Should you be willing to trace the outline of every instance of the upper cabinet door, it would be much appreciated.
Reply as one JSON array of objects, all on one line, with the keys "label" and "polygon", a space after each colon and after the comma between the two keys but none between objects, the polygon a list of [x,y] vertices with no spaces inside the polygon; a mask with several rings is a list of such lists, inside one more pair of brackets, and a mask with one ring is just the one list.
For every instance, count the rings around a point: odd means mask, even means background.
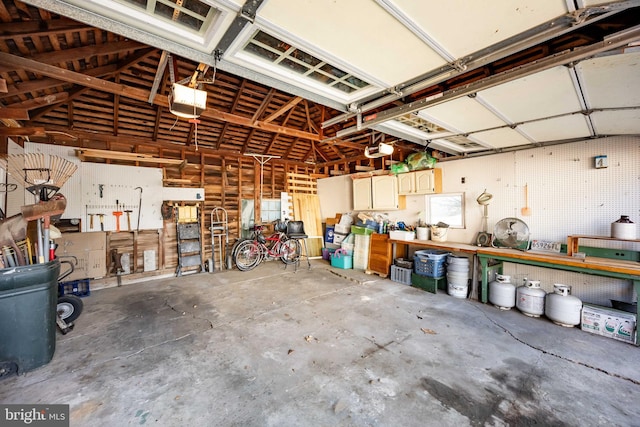
[{"label": "upper cabinet door", "polygon": [[353,179],[353,209],[357,211],[358,210],[367,210],[372,209],[372,183],[371,178],[364,178],[360,179]]},{"label": "upper cabinet door", "polygon": [[427,194],[435,192],[434,181],[434,176],[433,169],[429,170],[425,170],[414,172],[415,188],[415,193],[420,194]]},{"label": "upper cabinet door", "polygon": [[384,209],[398,209],[398,186],[396,176],[391,175],[372,176],[372,199],[373,209],[381,210]]},{"label": "upper cabinet door", "polygon": [[403,173],[397,175],[398,193],[400,195],[405,195],[414,193],[414,189],[415,185],[414,183],[415,179],[414,180],[415,173]]}]

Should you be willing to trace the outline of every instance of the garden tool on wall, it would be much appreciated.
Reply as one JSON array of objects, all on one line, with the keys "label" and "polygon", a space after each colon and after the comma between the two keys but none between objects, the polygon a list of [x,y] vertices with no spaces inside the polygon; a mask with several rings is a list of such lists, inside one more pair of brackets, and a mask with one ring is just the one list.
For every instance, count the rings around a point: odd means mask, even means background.
[{"label": "garden tool on wall", "polygon": [[[37,153],[7,155],[7,173],[24,185],[26,190],[34,195],[36,203],[63,199],[64,196],[53,198],[59,190],[78,168],[76,164],[62,157]],[[37,221],[37,244],[38,262],[50,262],[49,249],[49,233],[50,217],[61,214],[63,212],[46,214],[39,217],[34,217]]]}]

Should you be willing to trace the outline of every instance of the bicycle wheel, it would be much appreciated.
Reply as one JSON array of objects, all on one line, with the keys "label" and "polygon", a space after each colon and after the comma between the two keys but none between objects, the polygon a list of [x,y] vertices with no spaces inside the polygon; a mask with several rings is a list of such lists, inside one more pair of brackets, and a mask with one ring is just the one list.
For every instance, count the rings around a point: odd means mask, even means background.
[{"label": "bicycle wheel", "polygon": [[283,263],[288,264],[292,264],[298,261],[301,254],[301,245],[298,239],[290,239],[282,242],[281,243],[280,251],[281,255],[280,259]]},{"label": "bicycle wheel", "polygon": [[240,243],[236,249],[234,260],[237,267],[240,271],[247,271],[256,267],[262,260],[262,252],[258,243],[251,240],[247,240]]}]

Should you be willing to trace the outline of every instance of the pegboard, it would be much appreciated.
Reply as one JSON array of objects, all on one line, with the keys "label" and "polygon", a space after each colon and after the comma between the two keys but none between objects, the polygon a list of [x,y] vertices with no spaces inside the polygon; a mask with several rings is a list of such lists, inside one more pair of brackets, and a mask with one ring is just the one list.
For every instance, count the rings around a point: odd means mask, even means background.
[{"label": "pegboard", "polygon": [[[158,229],[163,227],[161,212],[162,198],[162,169],[158,168],[141,167],[82,162],[76,156],[75,148],[71,147],[25,142],[25,153],[40,153],[59,156],[78,165],[78,169],[67,181],[59,191],[67,197],[67,206],[62,218],[68,219],[81,218],[81,232],[101,231],[99,213],[104,214],[104,231],[116,231],[116,218],[113,214],[116,209],[116,200],[120,205],[120,211],[129,210],[132,231],[137,228],[140,191],[136,187],[142,188],[142,207],[140,219],[140,229]],[[120,231],[127,231],[129,226],[125,212],[120,218]],[[93,221],[93,228],[90,227],[90,214],[94,214]],[[102,185],[102,198],[100,194],[100,185]]]},{"label": "pegboard", "polygon": [[[162,202],[162,169],[153,168],[91,163],[82,163],[81,172],[82,186],[83,224],[82,231],[100,231],[100,220],[97,214],[104,214],[104,231],[116,231],[116,218],[112,212],[129,210],[132,230],[137,228],[140,198],[142,188],[142,208],[140,214],[140,229],[157,229],[162,228],[161,206]],[[128,231],[127,217],[125,212],[120,218],[120,231]],[[93,224],[94,228],[90,228],[90,214],[94,214]]]}]

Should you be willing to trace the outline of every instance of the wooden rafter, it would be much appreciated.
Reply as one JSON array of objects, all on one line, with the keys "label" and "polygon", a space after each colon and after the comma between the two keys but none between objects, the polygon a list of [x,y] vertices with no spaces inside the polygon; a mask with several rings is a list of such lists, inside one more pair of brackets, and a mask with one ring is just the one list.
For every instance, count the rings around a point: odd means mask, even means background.
[{"label": "wooden rafter", "polygon": [[230,110],[231,113],[235,113],[242,94],[244,91],[246,83],[246,80],[243,79],[234,99],[232,104]]},{"label": "wooden rafter", "polygon": [[269,105],[275,93],[275,91],[272,87],[264,98],[261,104],[252,117],[252,120],[256,121],[257,120],[261,117],[264,112]]},{"label": "wooden rafter", "polygon": [[290,110],[298,104],[303,99],[300,97],[295,97],[292,99],[280,108],[271,114],[263,120],[263,122],[268,123],[272,121],[286,112]]},{"label": "wooden rafter", "polygon": [[297,144],[299,142],[299,138],[295,138],[292,143],[291,143],[284,156],[284,158],[288,158],[290,155],[293,149]]},{"label": "wooden rafter", "polygon": [[307,124],[310,130],[314,132],[319,134],[320,133],[318,128],[315,124],[311,118],[309,109],[309,105],[307,101],[308,100],[304,100],[304,104],[307,121]]},{"label": "wooden rafter", "polygon": [[[148,101],[149,92],[145,90],[131,87],[92,77],[18,56],[0,52],[0,63],[18,68],[27,68],[33,72],[68,81],[102,91],[146,102]],[[208,107],[200,116],[215,120],[226,121],[235,124],[269,132],[280,133],[315,141],[319,140],[319,135],[291,128],[275,125],[261,121],[253,121],[249,118],[224,112]],[[166,95],[157,95],[153,103],[167,108],[169,104]]]}]

